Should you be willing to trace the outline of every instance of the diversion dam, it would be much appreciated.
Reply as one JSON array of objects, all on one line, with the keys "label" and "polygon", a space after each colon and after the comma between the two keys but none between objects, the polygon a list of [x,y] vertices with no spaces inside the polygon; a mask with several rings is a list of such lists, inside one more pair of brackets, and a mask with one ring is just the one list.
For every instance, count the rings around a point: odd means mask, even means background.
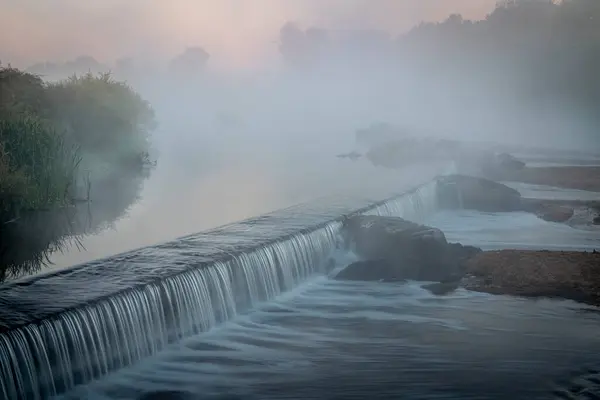
[{"label": "diversion dam", "polygon": [[5,284],[0,292],[0,399],[45,399],[64,393],[156,354],[169,345],[211,329],[316,277],[325,275],[332,267],[333,257],[343,244],[337,233],[343,216],[354,213],[368,213],[422,220],[436,211],[436,185],[433,181],[377,202],[354,198],[325,198],[318,202],[303,204],[188,236],[159,245],[143,248],[68,269]]}]

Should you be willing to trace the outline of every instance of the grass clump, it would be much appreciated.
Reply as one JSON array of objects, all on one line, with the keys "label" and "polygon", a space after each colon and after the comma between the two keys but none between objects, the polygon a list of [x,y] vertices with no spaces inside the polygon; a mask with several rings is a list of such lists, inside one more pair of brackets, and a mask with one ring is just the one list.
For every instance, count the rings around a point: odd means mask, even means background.
[{"label": "grass clump", "polygon": [[37,117],[25,113],[0,120],[0,211],[16,218],[22,211],[43,209],[55,205],[64,205],[71,197],[78,167],[80,160],[77,149],[67,143],[64,137],[59,134],[48,124]]}]

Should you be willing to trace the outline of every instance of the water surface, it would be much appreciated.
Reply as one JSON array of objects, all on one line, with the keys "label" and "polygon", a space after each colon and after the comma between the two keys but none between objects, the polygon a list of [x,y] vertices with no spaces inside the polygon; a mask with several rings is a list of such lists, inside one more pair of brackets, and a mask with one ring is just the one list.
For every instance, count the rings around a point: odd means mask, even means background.
[{"label": "water surface", "polygon": [[[65,398],[114,399],[133,399],[145,392],[161,390],[184,391],[198,399],[237,395],[241,399],[333,399],[392,398],[415,399],[536,399],[566,398],[569,393],[592,391],[598,395],[600,338],[597,334],[600,316],[573,302],[553,300],[532,300],[460,291],[438,298],[422,288],[422,283],[399,284],[338,282],[324,276],[316,278],[254,310],[204,334],[197,335],[175,344],[154,356],[68,394]],[[444,229],[449,239],[490,248],[512,246],[516,240],[524,247],[573,247],[580,238],[569,241],[570,234],[556,224],[549,224],[534,217],[530,220],[520,213],[488,214],[461,211],[436,213],[425,222]],[[336,257],[338,267],[342,267],[354,259],[353,253],[339,252]],[[587,232],[589,242],[600,243],[600,237]]]}]

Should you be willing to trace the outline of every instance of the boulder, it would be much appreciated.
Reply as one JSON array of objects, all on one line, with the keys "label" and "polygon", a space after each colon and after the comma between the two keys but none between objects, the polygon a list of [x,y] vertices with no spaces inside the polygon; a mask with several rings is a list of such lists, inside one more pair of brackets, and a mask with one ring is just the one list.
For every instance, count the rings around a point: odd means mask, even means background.
[{"label": "boulder", "polygon": [[394,265],[383,259],[358,261],[349,265],[336,275],[335,279],[339,280],[358,281],[375,281],[394,282],[405,281],[405,279],[399,274],[400,270],[394,268]]},{"label": "boulder", "polygon": [[387,217],[358,215],[345,219],[343,232],[359,257],[365,261],[353,264],[338,274],[337,279],[358,280],[373,280],[396,281],[407,279],[430,281],[459,280],[465,263],[473,254],[477,254],[481,250],[471,247],[448,243],[443,233],[438,229],[421,225],[396,217]]},{"label": "boulder", "polygon": [[438,282],[422,286],[422,288],[427,290],[433,294],[437,296],[442,296],[450,294],[456,290],[460,285],[460,281],[452,281],[448,282]]},{"label": "boulder", "polygon": [[482,159],[482,171],[485,176],[494,177],[502,176],[504,174],[524,170],[526,163],[507,153],[502,153],[498,154],[492,153],[483,158]]},{"label": "boulder", "polygon": [[442,208],[457,209],[457,208],[470,209],[486,212],[502,212],[517,211],[522,209],[522,202],[520,193],[516,190],[500,183],[483,178],[456,174],[438,178],[438,187],[437,191],[438,203]]},{"label": "boulder", "polygon": [[540,218],[547,221],[551,222],[555,222],[562,223],[567,221],[572,218],[574,214],[574,209],[571,207],[562,205],[542,204],[535,213]]},{"label": "boulder", "polygon": [[595,225],[600,225],[600,215],[598,216],[597,216],[593,219],[592,223]]}]

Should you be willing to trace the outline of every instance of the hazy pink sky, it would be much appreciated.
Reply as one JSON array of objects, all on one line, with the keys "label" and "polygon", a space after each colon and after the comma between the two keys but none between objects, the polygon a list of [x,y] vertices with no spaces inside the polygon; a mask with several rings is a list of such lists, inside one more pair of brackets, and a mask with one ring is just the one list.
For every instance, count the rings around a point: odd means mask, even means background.
[{"label": "hazy pink sky", "polygon": [[23,66],[41,60],[63,61],[85,53],[110,63],[123,56],[170,58],[190,45],[203,45],[212,56],[211,63],[236,68],[260,65],[276,56],[278,30],[287,20],[294,20],[302,26],[318,25],[324,27],[345,29],[358,28],[380,28],[396,33],[424,20],[439,20],[454,12],[462,13],[466,18],[481,18],[491,10],[497,0],[0,0],[0,56],[3,61]]}]

